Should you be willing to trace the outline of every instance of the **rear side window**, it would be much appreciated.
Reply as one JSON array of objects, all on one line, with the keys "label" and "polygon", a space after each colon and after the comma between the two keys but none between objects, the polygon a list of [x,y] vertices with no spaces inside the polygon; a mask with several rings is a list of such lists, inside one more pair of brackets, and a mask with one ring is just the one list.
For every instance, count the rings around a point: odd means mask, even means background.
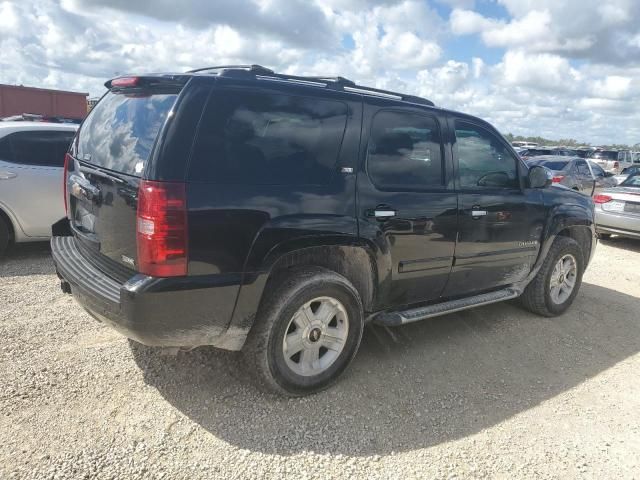
[{"label": "rear side window", "polygon": [[379,188],[389,190],[420,190],[443,185],[443,175],[440,133],[437,122],[433,117],[406,112],[390,111],[381,111],[374,116],[368,150],[367,169],[372,182]]},{"label": "rear side window", "polygon": [[578,161],[577,163],[576,161],[577,170],[580,175],[584,175],[590,177],[591,177],[591,172],[586,162],[587,161]]},{"label": "rear side window", "polygon": [[346,104],[336,101],[261,92],[242,92],[229,90],[217,92],[211,96],[202,118],[192,158],[189,175],[190,180],[215,183],[288,185],[295,184],[326,184],[334,173],[346,125],[348,108]]},{"label": "rear side window", "polygon": [[79,133],[77,154],[79,159],[100,167],[135,176],[140,176],[149,157],[156,138],[170,111],[177,97],[176,93],[133,94],[115,93],[108,93],[94,108],[85,121]]},{"label": "rear side window", "polygon": [[63,167],[64,163],[64,157],[75,134],[75,131],[53,131],[34,130],[28,131],[16,132],[8,135],[0,141],[0,159],[11,162],[25,165],[53,167]]}]

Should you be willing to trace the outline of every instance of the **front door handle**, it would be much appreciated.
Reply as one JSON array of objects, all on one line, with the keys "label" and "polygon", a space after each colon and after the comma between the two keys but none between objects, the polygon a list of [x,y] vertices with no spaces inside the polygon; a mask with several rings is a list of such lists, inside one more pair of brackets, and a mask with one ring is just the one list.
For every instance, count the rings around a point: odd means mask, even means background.
[{"label": "front door handle", "polygon": [[374,209],[369,210],[367,213],[368,216],[383,220],[388,218],[395,217],[398,212],[390,207],[386,206],[379,206]]},{"label": "front door handle", "polygon": [[17,175],[16,173],[12,172],[4,171],[0,171],[0,180],[8,180],[16,177]]}]

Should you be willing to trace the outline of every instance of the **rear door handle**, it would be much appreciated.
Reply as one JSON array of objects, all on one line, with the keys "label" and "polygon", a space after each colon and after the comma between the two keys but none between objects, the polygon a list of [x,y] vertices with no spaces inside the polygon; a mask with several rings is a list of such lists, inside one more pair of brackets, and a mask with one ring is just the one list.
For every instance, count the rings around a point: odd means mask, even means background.
[{"label": "rear door handle", "polygon": [[390,210],[374,210],[374,216],[377,218],[387,218],[396,216],[396,211]]},{"label": "rear door handle", "polygon": [[476,209],[474,208],[471,212],[471,214],[472,218],[477,219],[488,215],[488,212],[485,210]]},{"label": "rear door handle", "polygon": [[17,177],[17,174],[13,172],[4,171],[0,171],[0,180],[8,180]]}]

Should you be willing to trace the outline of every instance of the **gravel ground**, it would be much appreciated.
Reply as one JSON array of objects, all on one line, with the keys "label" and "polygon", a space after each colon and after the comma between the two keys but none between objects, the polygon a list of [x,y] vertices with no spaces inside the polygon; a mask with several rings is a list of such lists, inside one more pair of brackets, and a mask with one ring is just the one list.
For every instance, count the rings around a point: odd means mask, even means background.
[{"label": "gravel ground", "polygon": [[0,478],[279,478],[286,477],[317,478],[640,478],[640,302],[640,242],[615,239],[600,244],[572,310],[558,319],[544,319],[525,312],[510,303],[489,306],[394,329],[368,327],[361,350],[350,370],[334,388],[309,398],[287,400],[259,393],[239,367],[237,354],[204,348],[170,357],[165,351],[136,345],[91,319],[69,296],[61,295],[46,245],[16,247],[0,265]]}]

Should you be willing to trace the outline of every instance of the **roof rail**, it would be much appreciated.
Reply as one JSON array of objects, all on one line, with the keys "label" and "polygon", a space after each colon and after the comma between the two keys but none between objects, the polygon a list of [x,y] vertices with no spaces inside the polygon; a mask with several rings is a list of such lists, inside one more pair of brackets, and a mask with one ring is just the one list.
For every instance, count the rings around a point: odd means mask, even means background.
[{"label": "roof rail", "polygon": [[385,97],[422,105],[432,106],[436,105],[431,101],[424,98],[412,95],[406,95],[401,93],[364,86],[358,85],[351,80],[340,76],[335,77],[323,76],[302,76],[276,73],[272,70],[259,65],[229,65],[225,66],[207,67],[191,70],[186,73],[192,73],[203,72],[211,70],[222,70],[219,75],[224,75],[225,71],[240,70],[249,74],[253,74],[257,80],[285,81],[301,83],[309,85],[318,86],[339,90]]},{"label": "roof rail", "polygon": [[187,71],[186,73],[196,73],[208,71],[213,70],[238,69],[246,70],[257,73],[264,74],[264,73],[273,74],[274,72],[267,68],[260,65],[254,64],[249,65],[249,64],[239,65],[228,65],[205,67],[199,68]]}]

